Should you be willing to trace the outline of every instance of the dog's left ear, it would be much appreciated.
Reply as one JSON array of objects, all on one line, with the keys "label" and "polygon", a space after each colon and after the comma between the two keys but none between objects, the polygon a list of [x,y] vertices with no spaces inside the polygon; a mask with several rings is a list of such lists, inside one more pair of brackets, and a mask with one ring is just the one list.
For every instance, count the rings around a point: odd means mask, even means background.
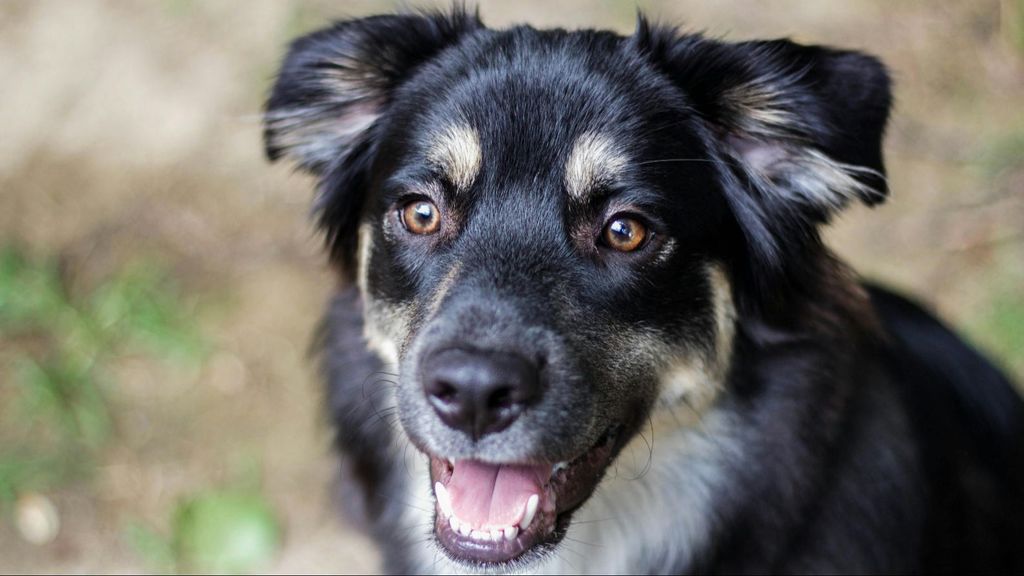
[{"label": "dog's left ear", "polygon": [[860,53],[815,46],[804,46],[785,40],[727,43],[695,35],[681,35],[672,29],[652,27],[641,17],[633,41],[638,49],[680,89],[702,119],[733,184],[726,192],[737,218],[753,248],[764,259],[777,260],[785,242],[798,235],[817,235],[817,227],[855,199],[870,205],[883,201],[888,193],[882,155],[882,139],[891,103],[890,80],[884,67],[877,59]]},{"label": "dog's left ear", "polygon": [[321,226],[325,229],[332,254],[345,270],[350,272],[355,250],[357,228],[369,172],[375,153],[374,129],[379,119],[387,113],[394,91],[424,64],[469,33],[483,27],[477,15],[457,7],[446,13],[419,13],[377,16],[344,21],[300,38],[292,43],[265,107],[264,124],[265,151],[270,160],[289,158],[301,169],[320,178],[317,205]]}]

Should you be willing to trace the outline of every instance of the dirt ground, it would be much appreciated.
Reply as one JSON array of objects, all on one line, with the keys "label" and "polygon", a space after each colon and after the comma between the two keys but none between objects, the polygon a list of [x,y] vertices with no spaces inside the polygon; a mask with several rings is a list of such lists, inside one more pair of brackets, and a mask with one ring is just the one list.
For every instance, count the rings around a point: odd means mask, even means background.
[{"label": "dirt ground", "polygon": [[[394,10],[392,2],[162,1],[148,2],[44,1],[0,2],[0,246],[13,243],[35,254],[60,255],[84,284],[138,258],[162,262],[186,291],[203,302],[193,319],[212,349],[200,367],[184,368],[130,356],[114,360],[109,395],[116,431],[93,477],[46,494],[56,505],[63,526],[55,541],[40,546],[23,541],[7,516],[0,518],[0,572],[136,572],[148,566],[123,535],[128,523],[165,526],[174,502],[190,493],[227,483],[251,459],[260,463],[263,490],[284,521],[285,542],[272,567],[275,572],[369,572],[378,564],[370,545],[339,518],[328,490],[334,466],[316,373],[305,350],[333,281],[307,216],[311,181],[282,166],[269,166],[262,158],[259,117],[262,100],[288,39],[336,18]],[[930,0],[833,2],[723,0],[639,3],[658,19],[734,39],[783,36],[870,51],[889,63],[895,79],[896,108],[886,144],[892,199],[878,209],[853,208],[830,233],[830,243],[865,275],[916,293],[1024,380],[1024,351],[1005,342],[1022,342],[1020,326],[1000,324],[999,314],[1024,308],[1024,17],[1017,0],[939,1]],[[481,14],[493,26],[524,22],[542,26],[633,28],[634,2],[516,2],[481,2]]]}]

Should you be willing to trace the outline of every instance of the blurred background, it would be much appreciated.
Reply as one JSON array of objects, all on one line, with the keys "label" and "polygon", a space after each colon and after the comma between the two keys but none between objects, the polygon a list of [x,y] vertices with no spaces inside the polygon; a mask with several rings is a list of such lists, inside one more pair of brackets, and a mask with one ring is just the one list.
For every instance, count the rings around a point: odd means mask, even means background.
[{"label": "blurred background", "polygon": [[[262,159],[259,117],[261,104],[288,40],[334,19],[396,9],[393,2],[105,1],[0,1],[0,342],[0,572],[272,571],[283,572],[367,572],[378,566],[371,546],[340,519],[329,488],[335,464],[308,343],[333,282],[307,216],[311,181]],[[893,197],[878,209],[854,208],[829,233],[830,244],[865,275],[916,294],[1024,382],[1024,0],[718,1],[639,2],[652,17],[733,39],[780,36],[865,50],[887,61],[895,78],[896,108],[886,144]],[[481,14],[492,27],[525,21],[540,26],[634,28],[635,2],[480,2]]]}]

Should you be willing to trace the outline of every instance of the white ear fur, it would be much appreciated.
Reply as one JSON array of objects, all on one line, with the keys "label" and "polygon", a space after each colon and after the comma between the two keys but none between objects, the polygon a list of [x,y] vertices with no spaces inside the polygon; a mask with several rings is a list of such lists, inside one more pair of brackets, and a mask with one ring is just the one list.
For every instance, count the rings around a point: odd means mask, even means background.
[{"label": "white ear fur", "polygon": [[871,175],[884,181],[884,175],[869,168],[841,163],[836,161],[807,143],[792,141],[743,137],[730,135],[726,137],[729,153],[740,162],[751,182],[769,197],[792,201],[819,209],[827,213],[836,211],[847,205],[851,200],[860,199],[870,204],[883,199],[885,195],[884,191],[877,190],[858,179],[857,175]]},{"label": "white ear fur", "polygon": [[279,109],[267,113],[265,119],[268,130],[268,141],[270,146],[295,159],[303,166],[318,166],[327,164],[338,155],[338,151],[346,148],[371,126],[380,117],[381,105],[373,100],[348,104],[343,87],[337,87],[337,100],[322,105]]}]

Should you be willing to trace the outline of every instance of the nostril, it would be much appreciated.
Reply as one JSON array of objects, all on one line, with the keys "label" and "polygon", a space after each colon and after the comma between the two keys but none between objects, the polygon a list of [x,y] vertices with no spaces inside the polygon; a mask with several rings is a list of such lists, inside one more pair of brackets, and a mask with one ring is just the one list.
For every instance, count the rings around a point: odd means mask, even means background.
[{"label": "nostril", "polygon": [[511,408],[515,403],[512,387],[504,387],[493,391],[487,399],[487,407],[489,410],[496,411],[505,410]]},{"label": "nostril", "polygon": [[447,382],[441,381],[437,381],[431,386],[430,395],[442,402],[447,404],[455,401],[458,395],[457,388],[453,385]]}]

